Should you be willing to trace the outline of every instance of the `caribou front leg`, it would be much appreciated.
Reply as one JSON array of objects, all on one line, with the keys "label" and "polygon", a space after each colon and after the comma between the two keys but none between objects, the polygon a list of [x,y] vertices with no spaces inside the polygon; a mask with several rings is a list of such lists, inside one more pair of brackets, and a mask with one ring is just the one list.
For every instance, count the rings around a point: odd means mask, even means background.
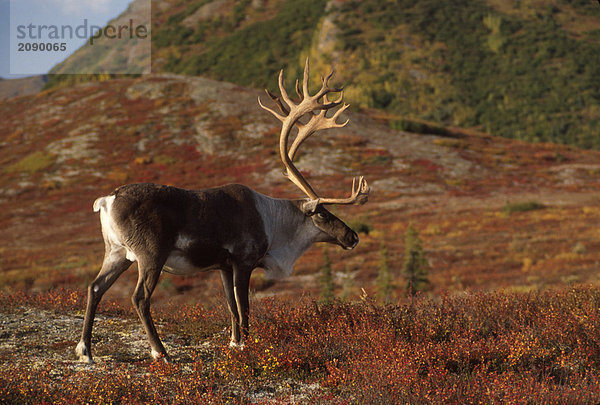
[{"label": "caribou front leg", "polygon": [[251,275],[253,268],[246,267],[238,265],[233,265],[233,287],[235,299],[237,306],[237,311],[239,315],[239,319],[241,336],[241,343],[242,347],[249,333],[249,284]]},{"label": "caribou front leg", "polygon": [[221,276],[225,295],[231,317],[231,334],[230,347],[239,348],[244,348],[244,340],[247,336],[249,331],[249,324],[248,320],[249,310],[249,302],[248,295],[250,275],[253,269],[237,265],[233,265],[232,269],[225,270],[221,270]]},{"label": "caribou front leg", "polygon": [[133,304],[144,326],[152,351],[152,356],[155,360],[161,358],[168,362],[171,361],[159,337],[151,316],[150,307],[150,298],[157,284],[164,263],[154,262],[146,263],[140,260],[138,264],[139,272],[138,281],[132,297]]}]

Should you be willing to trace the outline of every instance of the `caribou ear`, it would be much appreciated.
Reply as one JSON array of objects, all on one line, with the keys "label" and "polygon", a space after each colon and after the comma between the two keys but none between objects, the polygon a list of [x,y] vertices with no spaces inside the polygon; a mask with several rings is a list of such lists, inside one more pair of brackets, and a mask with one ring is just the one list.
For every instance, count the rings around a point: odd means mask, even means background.
[{"label": "caribou ear", "polygon": [[319,199],[311,199],[301,204],[301,208],[302,212],[306,215],[313,215],[319,203]]}]

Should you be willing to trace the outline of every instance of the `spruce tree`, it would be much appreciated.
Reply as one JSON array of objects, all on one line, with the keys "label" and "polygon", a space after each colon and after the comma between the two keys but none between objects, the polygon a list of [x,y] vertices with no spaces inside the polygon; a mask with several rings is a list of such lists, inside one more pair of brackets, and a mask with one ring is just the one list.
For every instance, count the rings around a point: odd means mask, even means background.
[{"label": "spruce tree", "polygon": [[429,285],[428,274],[428,264],[425,258],[421,240],[417,232],[410,223],[405,238],[405,255],[403,269],[403,274],[407,281],[406,288],[407,294],[414,296],[418,291],[423,291]]},{"label": "spruce tree", "polygon": [[393,292],[392,278],[389,266],[389,259],[388,250],[384,242],[382,242],[379,253],[379,262],[378,275],[376,280],[377,292],[379,298],[386,303],[391,301]]},{"label": "spruce tree", "polygon": [[323,249],[323,266],[321,267],[319,279],[321,301],[325,303],[330,303],[335,299],[334,290],[333,272],[332,270],[331,263],[326,246]]}]

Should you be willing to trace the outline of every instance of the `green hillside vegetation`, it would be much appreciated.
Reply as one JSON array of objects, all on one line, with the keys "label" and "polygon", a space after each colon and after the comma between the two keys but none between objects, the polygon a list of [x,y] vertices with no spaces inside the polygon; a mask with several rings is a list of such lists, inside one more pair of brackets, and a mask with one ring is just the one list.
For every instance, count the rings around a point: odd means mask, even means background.
[{"label": "green hillside vegetation", "polygon": [[[185,11],[172,15],[153,37],[155,47],[180,46],[181,52],[178,57],[176,51],[170,54],[164,69],[172,72],[193,75],[202,75],[251,87],[264,87],[273,81],[281,67],[299,59],[299,55],[310,47],[312,35],[324,13],[325,0],[298,0],[284,3],[274,17],[265,21],[259,21],[240,28],[240,23],[244,18],[249,1],[237,1],[230,18],[217,18],[210,21],[200,21],[194,31],[179,23],[200,5],[192,3]],[[223,37],[222,32],[233,32]]]},{"label": "green hillside vegetation", "polygon": [[361,102],[369,106],[423,119],[465,127],[478,126],[489,132],[507,137],[535,141],[565,142],[589,148],[599,148],[600,141],[596,135],[598,127],[600,46],[598,42],[600,19],[596,20],[593,28],[576,36],[560,24],[562,14],[567,11],[581,15],[598,15],[597,5],[590,2],[541,2],[547,5],[531,10],[532,14],[505,14],[483,3],[466,1],[454,2],[414,1],[382,2],[368,0],[345,3],[339,23],[342,28],[342,49],[364,65],[356,64],[358,80],[352,85],[356,92],[368,95]]},{"label": "green hillside vegetation", "polygon": [[[189,75],[201,75],[250,87],[274,87],[273,77],[284,66],[289,77],[297,76],[305,56],[310,55],[319,68],[332,64],[341,69],[336,79],[347,85],[346,99],[355,106],[380,109],[392,115],[399,129],[428,133],[430,128],[471,127],[505,137],[529,141],[566,143],[586,148],[600,148],[598,133],[600,118],[600,8],[592,1],[541,0],[533,2],[487,0],[450,2],[403,0],[382,2],[373,0],[346,1],[326,12],[326,0],[269,1],[261,7],[247,0],[226,1],[214,16],[195,17],[195,13],[210,0],[169,2],[169,7],[156,7],[153,16],[153,72],[165,71]],[[47,88],[89,80],[99,80],[98,75],[51,75]],[[319,48],[323,37],[333,45]],[[334,25],[323,23],[327,16]]]},{"label": "green hillside vegetation", "polygon": [[272,88],[272,75],[285,65],[292,75],[299,66],[303,55],[310,53],[324,63],[344,64],[342,79],[348,84],[347,98],[351,103],[364,107],[382,109],[405,120],[424,120],[443,125],[474,127],[502,136],[523,140],[566,143],[588,148],[600,148],[600,139],[596,136],[600,115],[600,71],[600,18],[586,17],[584,27],[576,26],[580,17],[598,15],[597,4],[585,1],[543,1],[535,3],[507,2],[495,7],[494,2],[446,2],[403,0],[388,3],[371,0],[345,2],[336,13],[337,40],[331,56],[311,50],[324,15],[325,0],[288,1],[275,4],[276,10],[255,10],[245,1],[237,1],[230,15],[199,22],[194,30],[180,23],[208,1],[185,2],[185,7],[167,17],[154,29],[153,46],[168,55],[160,69],[177,73],[208,76],[248,86]]},{"label": "green hillside vegetation", "polygon": [[44,87],[45,90],[73,86],[79,83],[92,82],[99,82],[116,78],[129,76],[130,77],[134,77],[139,75],[126,75],[104,74],[48,74],[48,80]]}]

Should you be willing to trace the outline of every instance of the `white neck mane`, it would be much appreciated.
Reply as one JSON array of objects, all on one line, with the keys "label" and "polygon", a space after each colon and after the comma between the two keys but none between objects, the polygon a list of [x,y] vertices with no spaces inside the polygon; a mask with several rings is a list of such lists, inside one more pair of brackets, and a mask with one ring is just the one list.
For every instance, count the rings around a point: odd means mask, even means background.
[{"label": "white neck mane", "polygon": [[298,258],[316,242],[321,231],[288,200],[276,199],[257,193],[257,205],[262,216],[263,222],[269,245],[268,251],[261,263],[266,272],[266,277],[271,279],[287,277],[292,273],[294,265]]}]

